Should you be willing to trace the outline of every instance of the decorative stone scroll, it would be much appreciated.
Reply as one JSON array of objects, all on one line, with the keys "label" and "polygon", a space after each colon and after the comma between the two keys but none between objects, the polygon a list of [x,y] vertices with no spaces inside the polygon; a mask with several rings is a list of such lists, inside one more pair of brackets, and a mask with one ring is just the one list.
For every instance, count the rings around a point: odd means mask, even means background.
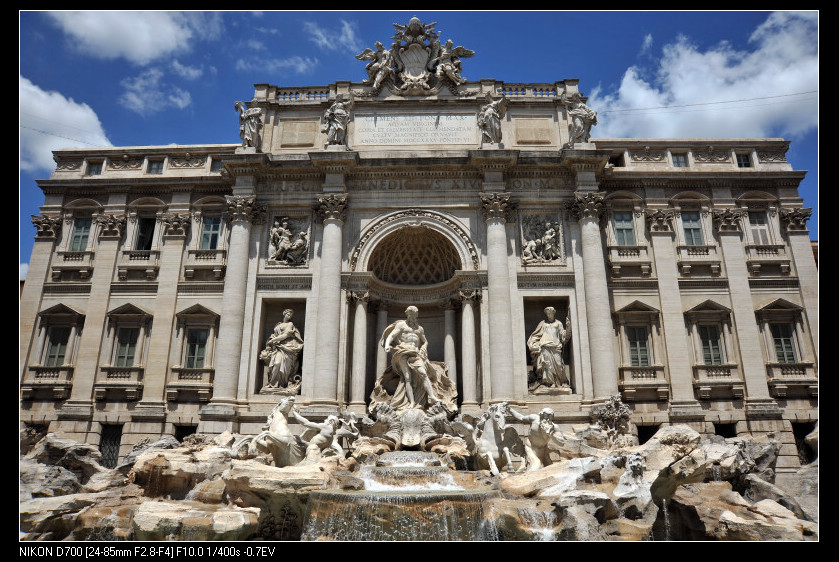
[{"label": "decorative stone scroll", "polygon": [[741,221],[745,211],[729,209],[724,210],[717,210],[713,212],[712,219],[719,233],[732,233],[741,231]]},{"label": "decorative stone scroll", "polygon": [[771,150],[757,150],[757,156],[759,162],[786,162],[786,152],[789,147],[784,147],[783,149]]},{"label": "decorative stone scroll", "polygon": [[72,171],[79,170],[82,165],[82,160],[62,160],[57,162],[56,171]]},{"label": "decorative stone scroll", "polygon": [[109,238],[119,238],[123,235],[127,221],[127,218],[125,214],[104,214],[96,216],[96,222],[100,227],[100,237]]},{"label": "decorative stone scroll", "polygon": [[522,215],[520,219],[522,243],[522,264],[527,265],[541,264],[550,265],[563,265],[566,260],[563,227],[557,215]]},{"label": "decorative stone scroll", "polygon": [[673,210],[667,209],[656,209],[654,210],[647,210],[645,214],[648,228],[651,233],[670,233],[673,231],[672,224],[675,214]]},{"label": "decorative stone scroll", "polygon": [[163,235],[175,237],[185,237],[191,225],[191,218],[189,213],[180,214],[174,213],[165,213],[161,219],[165,229]]},{"label": "decorative stone scroll", "polygon": [[186,152],[182,157],[175,156],[170,158],[169,165],[173,168],[195,168],[199,169],[204,167],[206,162],[206,156],[202,155],[196,156]]},{"label": "decorative stone scroll", "polygon": [[653,150],[650,146],[645,146],[643,151],[634,151],[630,152],[630,157],[632,161],[641,162],[661,162],[665,160],[665,151],[658,149]]},{"label": "decorative stone scroll", "polygon": [[566,207],[576,220],[581,221],[585,219],[592,219],[599,220],[604,211],[604,192],[595,192],[585,193],[575,192],[575,201],[566,203]]},{"label": "decorative stone scroll", "polygon": [[143,162],[143,158],[131,157],[127,154],[125,154],[119,159],[111,159],[109,162],[109,168],[116,170],[137,170],[141,169]]},{"label": "decorative stone scroll", "polygon": [[808,231],[806,223],[811,218],[812,212],[812,208],[806,208],[788,209],[782,208],[780,211],[780,220],[786,227],[787,232],[804,232]]},{"label": "decorative stone scroll", "polygon": [[255,224],[263,219],[266,210],[264,206],[257,204],[254,198],[241,196],[226,196],[225,199],[228,207],[224,217],[231,222],[250,222]]},{"label": "decorative stone scroll", "polygon": [[346,195],[331,194],[317,197],[317,201],[312,207],[317,213],[321,221],[334,220],[344,221],[346,217],[348,200]]},{"label": "decorative stone scroll", "polygon": [[31,215],[31,221],[36,228],[36,238],[40,239],[53,238],[57,237],[61,230],[62,225],[62,221],[61,217],[54,217],[35,215]]},{"label": "decorative stone scroll", "polygon": [[483,213],[485,220],[500,220],[505,222],[512,219],[516,206],[509,193],[494,193],[488,194],[482,193],[480,195]]},{"label": "decorative stone scroll", "polygon": [[727,149],[717,149],[713,146],[709,146],[704,150],[697,150],[693,152],[695,162],[709,163],[716,162],[730,162],[730,151]]}]

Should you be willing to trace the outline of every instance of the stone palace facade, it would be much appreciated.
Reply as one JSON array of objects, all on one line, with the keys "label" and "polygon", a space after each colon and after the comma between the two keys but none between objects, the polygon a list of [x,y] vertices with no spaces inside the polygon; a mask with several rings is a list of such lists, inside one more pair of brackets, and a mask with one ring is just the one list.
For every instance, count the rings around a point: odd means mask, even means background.
[{"label": "stone palace facade", "polygon": [[[574,80],[542,84],[508,84],[494,80],[466,81],[460,72],[471,51],[439,42],[432,26],[405,25],[388,51],[380,43],[361,54],[370,79],[298,89],[257,83],[252,101],[237,103],[242,143],[234,145],[149,146],[57,150],[53,175],[38,182],[46,198],[33,222],[36,240],[20,302],[20,421],[124,455],[141,439],[198,432],[256,434],[280,396],[291,394],[311,420],[344,411],[366,414],[376,382],[390,363],[381,341],[385,328],[415,306],[428,343],[428,358],[444,365],[461,412],[474,412],[503,400],[530,414],[550,406],[559,425],[586,425],[592,408],[619,393],[642,437],[663,424],[686,423],[706,435],[774,435],[784,443],[777,471],[798,467],[796,437],[811,429],[818,416],[818,274],[798,186],[805,174],[786,162],[787,141],[780,139],[590,139],[596,118]],[[540,355],[538,339],[555,322],[553,355]]]}]

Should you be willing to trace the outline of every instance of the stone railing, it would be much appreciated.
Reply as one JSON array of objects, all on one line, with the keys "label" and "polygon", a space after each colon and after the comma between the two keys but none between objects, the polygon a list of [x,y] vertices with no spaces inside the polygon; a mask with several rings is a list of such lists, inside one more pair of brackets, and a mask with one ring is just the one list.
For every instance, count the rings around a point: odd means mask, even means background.
[{"label": "stone railing", "polygon": [[100,366],[100,377],[94,382],[94,396],[96,400],[104,400],[109,392],[120,394],[123,399],[131,401],[138,400],[141,396],[143,384],[144,367],[140,366],[123,367],[109,366]]},{"label": "stone railing", "polygon": [[745,246],[746,254],[746,260],[751,273],[755,275],[760,274],[762,265],[779,265],[781,274],[785,275],[789,274],[791,269],[790,260],[786,253],[786,249],[783,244],[761,245],[750,244]]},{"label": "stone railing", "polygon": [[299,88],[278,88],[276,91],[276,100],[282,103],[307,102],[316,102],[325,101],[329,99],[331,95],[329,88],[323,87],[303,87]]},{"label": "stone railing", "polygon": [[694,387],[700,399],[723,398],[742,398],[744,394],[744,382],[740,379],[738,364],[722,364],[720,365],[697,365],[693,366],[694,376]]},{"label": "stone railing", "polygon": [[683,275],[687,275],[691,273],[691,269],[695,266],[709,266],[712,275],[719,275],[721,261],[716,245],[679,245],[677,248],[677,261],[680,271]]},{"label": "stone railing", "polygon": [[641,276],[648,277],[651,273],[651,259],[650,259],[647,246],[608,246],[609,261],[613,276],[618,277],[621,273],[622,266],[641,267]]},{"label": "stone railing", "polygon": [[669,383],[665,376],[664,366],[659,365],[641,367],[635,366],[623,366],[619,368],[619,387],[625,401],[646,400],[666,401],[669,396]]},{"label": "stone railing", "polygon": [[558,94],[556,86],[552,84],[501,84],[497,89],[497,94],[505,96],[509,98],[520,98],[524,97],[535,98],[556,98]]},{"label": "stone railing", "polygon": [[120,280],[126,280],[130,271],[141,271],[147,280],[154,280],[157,276],[159,269],[159,262],[160,250],[126,250],[122,250],[122,256],[118,268],[118,273]]},{"label": "stone railing", "polygon": [[194,249],[190,249],[184,267],[184,278],[188,280],[194,280],[196,271],[211,271],[215,280],[221,280],[224,276],[226,261],[226,250],[222,249],[208,250]]},{"label": "stone railing", "polygon": [[29,366],[29,373],[26,377],[20,388],[22,400],[27,400],[32,399],[38,391],[47,391],[50,395],[52,399],[59,400],[68,398],[72,387],[72,382],[74,367],[69,365],[64,365],[60,366]]},{"label": "stone railing", "polygon": [[212,392],[214,373],[214,368],[191,368],[176,366],[172,368],[172,376],[166,386],[167,401],[173,402],[195,397],[201,402],[206,402],[210,399]]},{"label": "stone railing", "polygon": [[771,392],[775,397],[782,398],[792,395],[804,395],[812,397],[818,397],[818,380],[812,362],[800,362],[796,363],[767,363],[768,382]]}]

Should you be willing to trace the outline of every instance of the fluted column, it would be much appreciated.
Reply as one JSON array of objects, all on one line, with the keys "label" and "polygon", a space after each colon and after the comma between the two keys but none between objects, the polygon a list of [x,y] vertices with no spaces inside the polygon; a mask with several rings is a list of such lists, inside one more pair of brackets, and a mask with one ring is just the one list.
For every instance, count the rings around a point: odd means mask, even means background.
[{"label": "fluted column", "polygon": [[592,367],[594,400],[607,398],[618,393],[617,367],[614,359],[611,310],[606,277],[605,259],[602,245],[599,220],[602,213],[603,193],[585,193],[577,192],[575,202],[568,207],[580,224],[584,282],[586,295],[586,317],[589,336],[589,349]]},{"label": "fluted column", "polygon": [[461,319],[461,360],[463,401],[464,405],[478,405],[476,340],[475,337],[476,331],[474,315],[474,305],[479,297],[479,291],[459,291],[462,300]]},{"label": "fluted column", "polygon": [[232,411],[237,393],[245,311],[246,290],[248,273],[250,236],[252,224],[264,216],[265,208],[257,205],[253,197],[243,196],[227,196],[227,209],[226,218],[230,224],[230,234],[228,247],[226,272],[219,323],[218,342],[215,360],[215,376],[213,388],[213,398],[203,412],[208,413],[214,410],[221,414]]},{"label": "fluted column", "polygon": [[490,399],[494,401],[515,399],[512,323],[511,319],[510,280],[508,265],[508,240],[506,232],[506,223],[513,206],[508,193],[481,194],[482,208],[487,226],[487,278],[489,318],[490,372]]},{"label": "fluted column", "polygon": [[340,281],[343,243],[342,230],[346,214],[347,196],[342,194],[332,194],[318,197],[315,207],[323,223],[323,232],[319,275],[318,308],[319,319],[316,330],[316,340],[318,348],[314,376],[313,401],[332,404],[337,403],[339,344],[339,316],[341,308],[341,290]]},{"label": "fluted column", "polygon": [[388,311],[390,304],[386,301],[379,301],[377,305],[377,319],[375,339],[376,343],[376,367],[375,378],[378,379],[383,374],[387,367],[387,354],[384,350],[384,348],[380,343],[380,339],[388,325]]},{"label": "fluted column", "polygon": [[362,413],[365,400],[364,393],[366,380],[367,352],[367,306],[369,298],[369,292],[358,292],[348,293],[348,298],[355,307],[352,355],[352,363],[350,397],[350,407],[361,407]]},{"label": "fluted column", "polygon": [[441,305],[444,310],[444,361],[447,365],[449,376],[454,382],[457,377],[456,344],[455,307],[454,303],[447,301]]}]

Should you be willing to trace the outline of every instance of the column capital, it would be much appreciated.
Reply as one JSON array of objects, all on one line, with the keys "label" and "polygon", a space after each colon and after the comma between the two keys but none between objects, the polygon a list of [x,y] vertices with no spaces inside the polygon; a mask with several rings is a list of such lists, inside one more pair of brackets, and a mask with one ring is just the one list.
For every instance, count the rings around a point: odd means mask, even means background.
[{"label": "column capital", "polygon": [[645,216],[648,229],[651,234],[659,234],[664,233],[669,234],[673,232],[673,220],[675,216],[675,212],[671,209],[649,209],[645,211]]},{"label": "column capital", "polygon": [[264,218],[266,210],[264,206],[257,204],[254,197],[227,195],[226,202],[228,207],[225,216],[229,222],[245,222],[256,223]]},{"label": "column capital", "polygon": [[461,301],[472,301],[477,302],[481,300],[481,291],[476,289],[466,290],[462,289],[458,291],[458,296]]},{"label": "column capital", "polygon": [[567,202],[566,206],[569,211],[576,220],[581,221],[587,219],[592,219],[599,220],[604,211],[604,192],[575,192],[575,200],[572,202]]},{"label": "column capital", "polygon": [[346,298],[348,303],[361,303],[365,305],[369,304],[370,296],[369,291],[347,291]]},{"label": "column capital", "polygon": [[101,227],[100,232],[100,238],[121,238],[124,232],[127,220],[126,214],[103,214],[96,216],[96,223]]},{"label": "column capital", "polygon": [[63,220],[60,216],[50,217],[52,216],[31,215],[31,221],[36,228],[36,238],[41,239],[56,238],[61,230]]},{"label": "column capital", "polygon": [[516,205],[509,193],[480,193],[482,210],[485,220],[501,220],[505,222],[512,219]]},{"label": "column capital", "polygon": [[793,209],[785,208],[780,208],[780,221],[785,225],[787,233],[804,233],[808,232],[806,223],[811,218],[812,212],[812,208],[797,208]]},{"label": "column capital", "polygon": [[186,237],[191,225],[191,217],[189,213],[185,213],[181,214],[177,213],[166,213],[160,218],[165,227],[164,234],[165,236],[174,237]]},{"label": "column capital", "polygon": [[343,222],[346,216],[348,201],[347,195],[341,194],[318,195],[313,208],[318,214],[319,218],[323,221],[331,219]]},{"label": "column capital", "polygon": [[719,234],[725,234],[730,233],[739,234],[742,230],[742,218],[745,212],[741,210],[731,209],[726,209],[722,210],[714,210],[712,216],[713,222],[716,227]]}]

